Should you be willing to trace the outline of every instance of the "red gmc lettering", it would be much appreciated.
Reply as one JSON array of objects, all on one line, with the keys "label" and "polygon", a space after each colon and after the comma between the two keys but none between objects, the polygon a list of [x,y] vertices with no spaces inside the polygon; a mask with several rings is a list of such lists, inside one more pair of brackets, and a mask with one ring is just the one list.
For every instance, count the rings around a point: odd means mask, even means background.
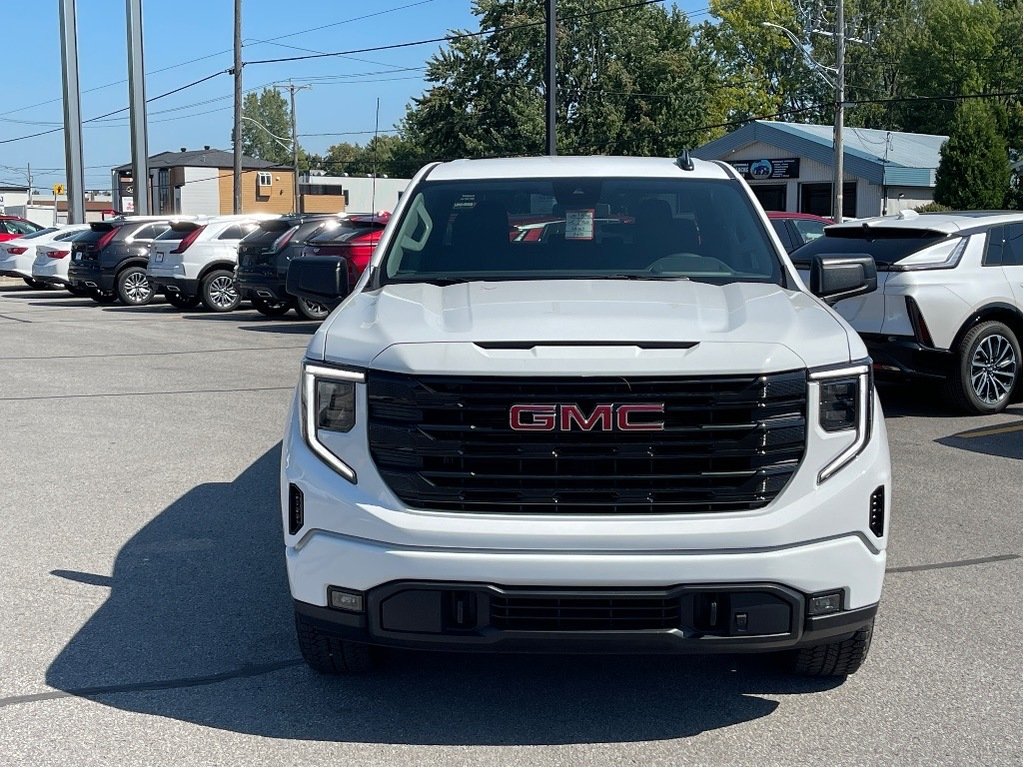
[{"label": "red gmc lettering", "polygon": [[664,421],[634,423],[629,418],[634,414],[664,414],[664,404],[638,404],[618,406],[617,415],[617,428],[621,431],[664,431]]},{"label": "red gmc lettering", "polygon": [[512,405],[509,412],[509,421],[511,429],[519,431],[554,431],[556,423],[556,405]]},{"label": "red gmc lettering", "polygon": [[560,410],[560,420],[559,424],[562,431],[570,431],[574,422],[582,431],[591,431],[599,424],[602,431],[611,431],[613,422],[612,415],[612,404],[596,406],[590,417],[585,417],[581,409],[576,405],[561,405]]}]

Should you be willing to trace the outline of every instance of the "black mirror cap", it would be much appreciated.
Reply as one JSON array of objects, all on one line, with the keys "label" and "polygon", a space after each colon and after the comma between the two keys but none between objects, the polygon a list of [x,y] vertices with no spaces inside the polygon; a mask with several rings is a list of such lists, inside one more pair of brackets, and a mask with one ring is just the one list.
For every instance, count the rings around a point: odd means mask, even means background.
[{"label": "black mirror cap", "polygon": [[810,270],[810,291],[830,305],[842,300],[874,292],[877,288],[877,270],[873,256],[862,254],[819,256],[813,257]]},{"label": "black mirror cap", "polygon": [[286,292],[291,295],[324,305],[333,309],[351,292],[348,265],[345,259],[333,256],[310,256],[297,257],[289,263],[286,281]]}]

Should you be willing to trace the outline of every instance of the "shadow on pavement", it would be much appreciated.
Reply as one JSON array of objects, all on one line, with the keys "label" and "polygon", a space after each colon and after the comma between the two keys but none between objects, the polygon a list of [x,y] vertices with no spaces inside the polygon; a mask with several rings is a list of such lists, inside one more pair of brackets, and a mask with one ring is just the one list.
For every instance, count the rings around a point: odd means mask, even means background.
[{"label": "shadow on pavement", "polygon": [[265,324],[261,325],[250,325],[240,326],[240,330],[262,333],[313,335],[322,323],[319,321],[302,321],[294,320],[289,322]]},{"label": "shadow on pavement", "polygon": [[[1024,440],[1022,440],[1022,425],[1019,418],[1015,420],[965,431],[934,441],[946,446],[988,455],[1019,460],[1024,459]],[[1013,409],[1008,409],[1004,414],[1012,413]]]},{"label": "shadow on pavement", "polygon": [[[906,383],[878,382],[878,394],[886,418],[897,418],[905,416],[924,417],[963,417],[968,415],[956,409],[945,397],[941,385],[928,382]],[[1019,398],[1005,410],[1003,414],[1020,416],[1022,412]]]},{"label": "shadow on pavement", "polygon": [[[45,677],[49,686],[114,707],[228,730],[277,738],[411,744],[555,744],[670,739],[768,716],[779,704],[758,694],[796,694],[827,690],[839,684],[792,678],[751,657],[497,657],[417,653],[392,654],[384,670],[364,677],[326,678],[309,671],[297,657],[283,556],[277,500],[279,446],[259,458],[233,482],[200,485],[170,505],[124,545],[115,562],[109,597],[52,662]],[[66,569],[52,574],[103,588],[108,578]]]}]

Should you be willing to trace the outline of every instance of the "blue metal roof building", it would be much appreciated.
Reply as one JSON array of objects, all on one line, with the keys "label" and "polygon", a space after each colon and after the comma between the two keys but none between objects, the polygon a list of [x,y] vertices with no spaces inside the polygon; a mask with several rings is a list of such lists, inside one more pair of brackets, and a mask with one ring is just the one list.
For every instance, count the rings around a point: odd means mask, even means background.
[{"label": "blue metal roof building", "polygon": [[[758,120],[748,124],[695,150],[693,154],[698,158],[724,160],[741,171],[766,209],[807,212],[827,216],[831,214],[831,185],[833,161],[832,126],[789,123]],[[949,137],[847,127],[844,132],[844,215],[850,217],[872,216],[917,207],[932,201],[940,148]]]}]

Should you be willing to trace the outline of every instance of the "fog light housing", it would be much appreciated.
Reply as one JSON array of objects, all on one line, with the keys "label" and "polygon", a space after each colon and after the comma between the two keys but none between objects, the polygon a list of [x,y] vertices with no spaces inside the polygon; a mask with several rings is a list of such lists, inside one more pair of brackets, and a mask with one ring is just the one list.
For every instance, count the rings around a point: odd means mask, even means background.
[{"label": "fog light housing", "polygon": [[328,586],[328,606],[334,609],[357,613],[362,613],[364,609],[364,598],[362,593],[342,589],[332,586]]},{"label": "fog light housing", "polygon": [[832,592],[809,597],[807,610],[808,616],[815,616],[836,613],[842,611],[842,606],[843,592]]}]

